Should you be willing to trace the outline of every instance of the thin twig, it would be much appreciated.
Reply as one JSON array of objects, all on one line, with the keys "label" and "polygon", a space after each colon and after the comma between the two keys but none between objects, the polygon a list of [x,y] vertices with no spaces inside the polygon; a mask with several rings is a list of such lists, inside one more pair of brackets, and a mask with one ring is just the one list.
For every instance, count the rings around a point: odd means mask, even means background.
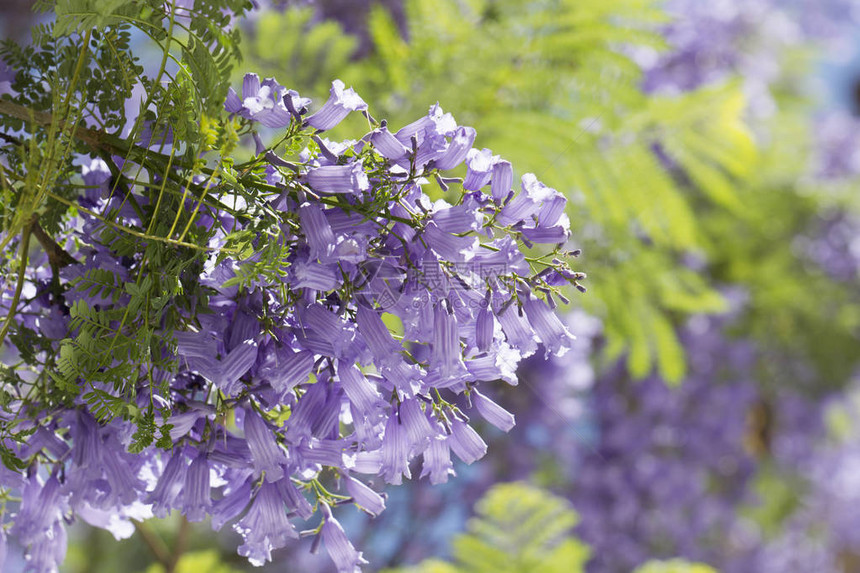
[{"label": "thin twig", "polygon": [[166,567],[166,573],[174,573],[179,562],[186,549],[190,530],[190,524],[184,515],[181,518],[176,544],[170,558],[170,562]]},{"label": "thin twig", "polygon": [[9,309],[8,314],[0,331],[0,346],[2,346],[16,312],[18,303],[22,292],[26,274],[26,269],[28,262],[29,245],[32,228],[35,222],[35,217],[23,228],[20,251],[20,264],[18,274],[16,287]]},{"label": "thin twig", "polygon": [[134,521],[134,525],[141,538],[153,554],[158,562],[168,570],[171,566],[171,555],[165,543],[156,533],[152,531],[146,523]]}]

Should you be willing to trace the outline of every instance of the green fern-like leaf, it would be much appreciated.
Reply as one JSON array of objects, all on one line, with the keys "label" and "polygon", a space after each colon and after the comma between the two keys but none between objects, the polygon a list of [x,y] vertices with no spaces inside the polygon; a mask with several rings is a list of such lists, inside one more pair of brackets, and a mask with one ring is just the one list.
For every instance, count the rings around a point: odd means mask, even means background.
[{"label": "green fern-like leaf", "polygon": [[433,560],[409,569],[401,569],[399,573],[577,573],[582,571],[589,554],[588,547],[570,536],[571,529],[578,521],[577,515],[565,500],[523,483],[495,485],[476,505],[477,516],[467,523],[468,532],[456,538],[453,543],[454,564]]}]

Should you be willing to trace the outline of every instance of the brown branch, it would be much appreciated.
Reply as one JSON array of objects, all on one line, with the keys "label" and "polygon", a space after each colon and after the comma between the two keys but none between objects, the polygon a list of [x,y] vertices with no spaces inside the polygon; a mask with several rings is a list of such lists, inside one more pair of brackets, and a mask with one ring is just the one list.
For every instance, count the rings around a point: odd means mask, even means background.
[{"label": "brown branch", "polygon": [[178,564],[186,549],[190,530],[190,524],[186,518],[182,515],[181,519],[176,544],[170,557],[170,561],[166,569],[165,573],[174,573]]},{"label": "brown branch", "polygon": [[32,232],[48,256],[49,263],[52,269],[56,269],[73,264],[78,264],[78,261],[75,259],[66,251],[49,235],[45,232],[37,221],[33,223]]},{"label": "brown branch", "polygon": [[[0,114],[15,118],[27,122],[32,121],[41,126],[50,126],[53,121],[53,117],[51,113],[43,111],[34,110],[7,100],[0,100]],[[73,130],[71,135],[77,139],[94,147],[107,150],[116,149],[104,137],[108,135],[98,131],[83,127],[77,126]],[[64,127],[62,121],[60,127]]]}]

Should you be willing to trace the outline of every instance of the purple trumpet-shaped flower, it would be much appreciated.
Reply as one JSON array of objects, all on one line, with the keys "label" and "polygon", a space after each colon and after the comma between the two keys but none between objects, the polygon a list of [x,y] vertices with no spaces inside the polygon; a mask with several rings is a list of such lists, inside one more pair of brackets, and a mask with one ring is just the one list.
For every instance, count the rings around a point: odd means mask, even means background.
[{"label": "purple trumpet-shaped flower", "polygon": [[240,378],[254,365],[257,357],[257,344],[252,340],[246,340],[231,350],[228,354],[221,362],[221,380],[215,380],[216,383],[221,382],[220,386],[228,396],[232,396],[239,391],[241,384]]},{"label": "purple trumpet-shaped flower", "polygon": [[478,238],[474,236],[467,236],[461,237],[441,230],[435,222],[431,221],[426,226],[423,235],[426,244],[436,253],[444,259],[456,262],[464,262],[470,260],[473,256],[479,242]]},{"label": "purple trumpet-shaped flower", "polygon": [[381,127],[370,133],[370,142],[379,153],[385,158],[396,161],[403,158],[407,155],[408,149],[389,131],[387,127]]},{"label": "purple trumpet-shaped flower", "polygon": [[208,456],[201,452],[191,463],[186,472],[186,477],[183,492],[183,512],[187,519],[193,522],[202,521],[211,509],[210,484],[210,472]]},{"label": "purple trumpet-shaped flower", "polygon": [[240,486],[232,488],[230,492],[226,494],[219,500],[214,503],[211,512],[211,522],[213,530],[219,530],[224,524],[237,516],[247,507],[251,497],[251,488],[250,481],[245,481]]},{"label": "purple trumpet-shaped flower", "polygon": [[430,162],[442,157],[449,146],[447,139],[442,135],[434,133],[427,133],[418,147],[415,156],[414,163],[417,169],[423,168]]},{"label": "purple trumpet-shaped flower", "polygon": [[479,351],[485,352],[489,351],[492,343],[495,324],[495,318],[489,307],[485,305],[478,313],[476,321],[476,331],[475,344]]},{"label": "purple trumpet-shaped flower", "polygon": [[365,416],[372,413],[380,410],[385,404],[374,385],[365,376],[360,370],[353,365],[340,362],[337,369],[339,379],[346,395],[353,407],[354,412]]},{"label": "purple trumpet-shaped flower", "polygon": [[368,562],[362,558],[362,553],[356,550],[350,542],[343,528],[338,521],[334,518],[328,505],[324,503],[321,506],[324,517],[321,533],[322,540],[332,560],[335,564],[338,573],[361,573],[360,565]]},{"label": "purple trumpet-shaped flower", "polygon": [[253,565],[259,566],[266,562],[271,560],[271,551],[285,546],[289,539],[296,539],[298,535],[289,520],[285,508],[285,501],[282,497],[277,484],[264,482],[257,493],[247,514],[238,523],[234,525],[234,529],[244,538],[244,544],[238,548],[239,554],[247,557]]},{"label": "purple trumpet-shaped flower", "polygon": [[111,172],[106,162],[100,158],[96,158],[81,166],[81,172],[84,183],[88,188],[84,192],[82,200],[87,207],[95,206],[99,199],[107,197],[110,187]]},{"label": "purple trumpet-shaped flower", "polygon": [[355,504],[365,511],[374,516],[379,515],[385,508],[385,501],[384,497],[359,480],[350,476],[346,475],[343,478],[347,492],[352,497]]},{"label": "purple trumpet-shaped flower", "polygon": [[446,377],[452,376],[459,371],[458,367],[461,362],[461,354],[457,320],[454,314],[447,311],[440,302],[433,311],[433,338],[431,364],[438,368],[441,376]]},{"label": "purple trumpet-shaped flower", "polygon": [[336,126],[352,111],[367,110],[367,105],[361,97],[351,88],[345,88],[345,84],[338,79],[333,81],[330,91],[330,97],[321,109],[306,119],[309,125],[319,130],[327,130]]},{"label": "purple trumpet-shaped flower", "polygon": [[39,478],[34,472],[23,489],[21,504],[13,526],[10,532],[26,545],[35,542],[44,537],[61,517],[61,508],[62,498],[59,481],[56,476],[49,477],[42,486],[39,482]]},{"label": "purple trumpet-shaped flower", "polygon": [[174,333],[177,344],[178,353],[180,357],[184,359],[193,358],[200,358],[209,359],[217,354],[217,346],[215,338],[209,334],[202,332],[184,331]]},{"label": "purple trumpet-shaped flower", "polygon": [[335,240],[334,235],[322,209],[318,204],[306,202],[299,207],[299,214],[301,225],[306,237],[310,251],[310,258],[313,260],[319,260],[322,262],[328,262],[329,256],[333,251],[335,247]]},{"label": "purple trumpet-shaped flower", "polygon": [[186,412],[178,413],[171,416],[167,422],[172,426],[170,433],[171,439],[175,441],[190,433],[199,419],[210,415],[214,413],[214,408],[205,404],[191,402],[192,409]]},{"label": "purple trumpet-shaped flower", "polygon": [[249,408],[245,410],[244,423],[244,431],[248,446],[251,452],[253,466],[258,475],[265,471],[265,479],[269,482],[277,481],[283,477],[284,473],[283,465],[287,460],[285,451],[279,446],[270,427],[254,409]]},{"label": "purple trumpet-shaped flower", "polygon": [[397,415],[392,415],[388,418],[385,428],[382,444],[382,453],[381,472],[384,480],[388,483],[395,485],[400,485],[404,476],[408,479],[412,478],[409,466],[409,441],[408,430],[401,422]]},{"label": "purple trumpet-shaped flower", "polygon": [[275,484],[282,499],[291,515],[297,515],[301,518],[307,520],[313,515],[314,509],[288,477],[279,481]]},{"label": "purple trumpet-shaped flower", "polygon": [[491,193],[493,200],[496,204],[501,204],[508,196],[512,190],[513,176],[513,169],[510,162],[503,160],[499,160],[493,166],[491,181]]},{"label": "purple trumpet-shaped flower", "polygon": [[398,130],[395,136],[401,143],[407,146],[411,146],[412,137],[416,138],[418,145],[421,145],[427,133],[435,135],[452,136],[457,128],[456,122],[451,114],[443,111],[440,105],[437,103],[431,106],[427,115],[409,124]]},{"label": "purple trumpet-shaped flower", "polygon": [[479,231],[483,224],[483,215],[472,205],[468,205],[464,204],[452,206],[445,202],[440,200],[434,206],[434,211],[432,217],[433,222],[444,232],[453,233],[462,233],[470,231]]},{"label": "purple trumpet-shaped flower", "polygon": [[571,346],[574,338],[556,315],[545,302],[529,294],[523,305],[528,320],[540,340],[550,352],[560,355]]},{"label": "purple trumpet-shaped flower", "polygon": [[295,407],[287,425],[287,431],[286,436],[289,441],[296,442],[303,438],[315,437],[328,438],[332,432],[336,430],[340,408],[342,393],[338,388],[324,380],[318,380],[315,384],[311,385]]},{"label": "purple trumpet-shaped flower", "polygon": [[502,346],[500,345],[495,352],[487,353],[465,362],[466,367],[468,371],[475,380],[482,381],[492,381],[501,379],[512,385],[517,385],[516,368],[520,358],[519,352],[511,349],[508,345]]},{"label": "purple trumpet-shaped flower", "polygon": [[86,410],[77,410],[75,414],[75,423],[71,431],[74,438],[75,447],[72,453],[72,459],[75,465],[82,469],[93,467],[100,467],[100,446],[101,440],[99,434],[97,422]]},{"label": "purple trumpet-shaped flower", "polygon": [[345,446],[344,441],[335,439],[319,439],[315,437],[301,439],[298,446],[294,446],[291,450],[291,457],[299,471],[317,471],[317,466],[340,467],[344,465]]},{"label": "purple trumpet-shaped flower", "polygon": [[463,188],[468,190],[477,191],[484,187],[490,180],[493,172],[493,168],[495,164],[500,158],[492,154],[492,151],[486,148],[479,150],[473,148],[469,150],[466,158],[467,174],[463,184]]},{"label": "purple trumpet-shaped flower", "polygon": [[313,365],[313,353],[306,351],[296,351],[288,347],[283,347],[275,350],[260,369],[259,376],[270,383],[275,390],[282,394],[287,392],[297,385],[308,381]]},{"label": "purple trumpet-shaped flower", "polygon": [[460,165],[466,159],[469,152],[476,137],[476,130],[472,127],[458,127],[454,134],[450,143],[444,153],[436,159],[435,167],[442,170],[452,169]]},{"label": "purple trumpet-shaped flower", "polygon": [[292,90],[288,91],[272,78],[267,78],[261,83],[257,74],[250,73],[245,75],[243,83],[243,96],[241,100],[234,90],[230,87],[225,104],[226,111],[237,114],[247,119],[260,122],[264,126],[272,128],[280,128],[288,126],[293,117],[283,101],[285,97],[291,98],[291,104],[294,108],[299,109],[306,106],[311,101],[301,97]]},{"label": "purple trumpet-shaped flower", "polygon": [[525,318],[520,316],[515,306],[511,305],[502,312],[498,312],[496,316],[505,335],[508,343],[514,348],[520,351],[522,357],[528,357],[536,351],[538,346],[537,342],[537,338],[529,323]]},{"label": "purple trumpet-shaped flower", "polygon": [[400,358],[400,353],[404,348],[395,340],[377,312],[360,304],[357,309],[356,318],[359,332],[369,348],[376,362],[381,365],[385,365],[396,359]]},{"label": "purple trumpet-shaped flower", "polygon": [[309,186],[318,193],[331,194],[349,194],[360,195],[370,188],[369,180],[360,163],[354,162],[341,165],[326,165],[310,169],[305,176]]},{"label": "purple trumpet-shaped flower", "polygon": [[22,452],[24,458],[28,457],[43,450],[58,459],[64,458],[70,449],[69,445],[57,436],[55,432],[44,427],[40,426],[27,442],[26,446]]},{"label": "purple trumpet-shaped flower", "polygon": [[28,564],[25,570],[28,573],[56,573],[65,558],[67,550],[67,536],[65,526],[61,521],[57,520],[44,535],[35,540],[30,547],[27,556]]},{"label": "purple trumpet-shaped flower", "polygon": [[429,476],[430,482],[434,485],[447,482],[449,476],[455,475],[451,458],[449,443],[450,438],[441,434],[431,439],[428,447],[423,454],[423,464],[421,477]]},{"label": "purple trumpet-shaped flower", "polygon": [[241,377],[245,375],[256,362],[258,351],[257,344],[252,340],[246,340],[231,350],[223,360],[219,361],[215,360],[214,354],[204,357],[200,357],[193,362],[196,370],[203,376],[211,381],[230,398],[238,394],[242,387]]},{"label": "purple trumpet-shaped flower", "polygon": [[555,189],[548,187],[539,181],[534,174],[528,173],[522,176],[522,191],[518,194],[505,205],[496,220],[502,225],[512,225],[522,222],[528,223],[533,215],[538,215],[538,225],[547,227],[555,225],[559,220],[563,212],[566,201],[565,197]]},{"label": "purple trumpet-shaped flower", "polygon": [[541,244],[562,244],[567,241],[569,234],[568,230],[563,226],[559,225],[546,228],[542,227],[532,228],[522,228],[520,231],[525,239],[532,243]]},{"label": "purple trumpet-shaped flower", "polygon": [[129,505],[137,499],[137,492],[144,489],[144,484],[135,474],[129,464],[130,457],[117,452],[123,452],[123,446],[114,435],[104,442],[101,456],[104,473],[111,490],[111,499],[124,505]]},{"label": "purple trumpet-shaped flower", "polygon": [[178,451],[174,451],[168,460],[155,487],[147,496],[146,502],[152,504],[155,517],[164,518],[176,506],[183,484],[186,470],[185,457]]},{"label": "purple trumpet-shaped flower", "polygon": [[457,418],[453,418],[451,425],[452,433],[449,438],[451,450],[466,464],[470,464],[484,456],[487,450],[487,445],[474,429],[465,422]]},{"label": "purple trumpet-shaped flower", "polygon": [[471,395],[474,406],[485,420],[496,427],[505,432],[511,431],[515,424],[515,416],[509,412],[492,400],[483,395],[478,390],[473,390]]},{"label": "purple trumpet-shaped flower", "polygon": [[302,345],[306,348],[319,354],[331,355],[340,358],[348,355],[352,356],[355,334],[354,327],[320,304],[316,303],[303,308],[299,308],[298,316],[302,324],[296,333],[300,338]]},{"label": "purple trumpet-shaped flower", "polygon": [[437,433],[431,425],[426,415],[421,409],[419,401],[417,398],[404,399],[400,406],[400,419],[407,432],[407,438],[410,445],[410,456],[420,454],[427,447],[430,439],[434,437]]}]

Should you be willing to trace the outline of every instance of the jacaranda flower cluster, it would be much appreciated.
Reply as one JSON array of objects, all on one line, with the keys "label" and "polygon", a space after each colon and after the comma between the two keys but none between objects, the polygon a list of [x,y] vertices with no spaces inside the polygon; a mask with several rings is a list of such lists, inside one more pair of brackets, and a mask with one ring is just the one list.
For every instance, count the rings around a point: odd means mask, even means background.
[{"label": "jacaranda flower cluster", "polygon": [[[447,481],[453,473],[452,454],[469,464],[484,456],[487,446],[469,422],[476,415],[507,432],[515,417],[488,398],[492,384],[515,384],[518,361],[537,352],[563,354],[573,338],[554,312],[557,301],[567,302],[559,288],[585,278],[568,266],[569,225],[563,195],[527,173],[515,187],[512,165],[487,149],[474,148],[476,133],[433,104],[427,115],[397,130],[370,117],[362,97],[335,80],[328,101],[310,115],[311,101],[269,79],[248,74],[240,95],[231,89],[225,105],[233,123],[257,145],[253,158],[242,164],[223,162],[189,182],[183,206],[195,216],[187,228],[207,229],[208,244],[199,268],[183,268],[178,298],[190,284],[200,284],[168,331],[164,318],[147,319],[170,343],[150,345],[161,362],[141,358],[127,393],[100,379],[108,366],[89,379],[63,379],[82,390],[72,400],[24,395],[28,384],[6,385],[4,422],[29,436],[25,441],[5,440],[22,466],[0,467],[0,482],[5,502],[0,532],[27,548],[30,571],[54,571],[65,555],[65,525],[77,518],[126,538],[133,532],[132,521],[179,512],[192,522],[209,518],[214,529],[229,525],[244,538],[238,551],[256,565],[272,560],[272,551],[303,534],[322,541],[340,572],[357,572],[364,561],[335,517],[337,505],[354,504],[372,515],[385,509],[385,497],[367,485],[361,476],[378,476],[393,485],[418,473],[435,484]],[[69,236],[56,239],[68,261],[32,258],[15,324],[38,332],[46,345],[28,352],[48,353],[76,341],[76,353],[88,348],[80,335],[91,323],[121,331],[142,303],[159,310],[174,303],[138,273],[147,254],[122,252],[112,240],[125,229],[147,227],[141,214],[160,207],[115,174],[135,170],[134,160],[86,158],[80,170],[84,186]],[[358,140],[334,141],[323,136],[356,111],[364,115],[370,130]],[[136,442],[135,411],[158,411],[155,445]],[[93,405],[94,396],[128,400],[126,416],[107,416]],[[1,362],[14,370],[26,352],[12,337],[6,341]],[[153,131],[139,147],[154,149],[173,135]],[[14,285],[4,285],[0,304],[8,311]],[[95,285],[100,277],[121,286],[120,293]],[[470,409],[454,405],[457,395],[466,395]],[[262,138],[274,133],[278,143],[267,147]],[[114,213],[111,226],[95,214]],[[154,177],[145,184],[156,189],[163,182]],[[459,169],[464,178],[442,173]],[[179,239],[170,248],[188,248]],[[311,522],[300,534],[297,523]]]}]

